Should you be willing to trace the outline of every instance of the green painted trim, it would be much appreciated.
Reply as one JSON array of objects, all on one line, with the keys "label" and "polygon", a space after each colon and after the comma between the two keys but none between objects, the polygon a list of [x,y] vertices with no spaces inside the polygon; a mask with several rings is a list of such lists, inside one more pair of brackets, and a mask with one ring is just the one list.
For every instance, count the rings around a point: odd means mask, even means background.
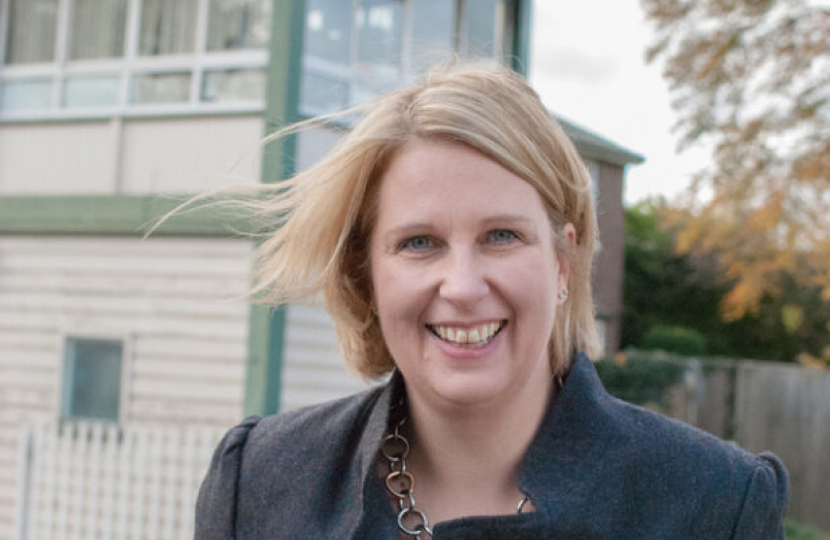
[{"label": "green painted trim", "polygon": [[115,119],[120,119],[125,122],[148,120],[171,120],[238,117],[262,117],[265,107],[247,110],[204,110],[182,111],[167,113],[160,112],[154,113],[129,112],[118,114],[102,114],[74,115],[70,114],[51,117],[47,116],[24,118],[0,118],[0,127],[7,126],[24,125],[28,126],[35,125],[50,125],[96,123],[107,123]]},{"label": "green painted trim", "polygon": [[[265,119],[265,136],[269,135],[281,128],[300,120],[298,109],[302,68],[302,53],[304,44],[305,0],[274,0],[273,9],[272,39],[269,45],[269,63],[267,75],[267,85]],[[262,161],[262,182],[268,183],[292,176],[294,172],[294,158],[296,154],[296,136],[292,135],[272,142],[264,149]]]},{"label": "green painted trim", "polygon": [[244,405],[244,415],[269,415],[278,412],[280,404],[283,355],[283,338],[285,322],[285,309],[281,307],[275,310],[263,305],[253,304],[249,312],[249,327],[248,354],[246,366],[246,383]]},{"label": "green painted trim", "polygon": [[[50,196],[23,195],[19,196],[0,196],[0,234],[65,235],[82,235],[139,236],[147,233],[157,220],[191,197],[190,195],[150,196],[103,195],[99,196]],[[199,236],[237,236],[240,232],[245,233],[245,223],[227,209],[203,208],[179,213],[162,224],[152,235]]]},{"label": "green painted trim", "polygon": [[531,35],[532,31],[532,0],[517,0],[516,8],[517,12],[515,18],[514,41],[513,48],[514,52],[511,58],[511,67],[525,77],[527,77],[529,72]]},{"label": "green painted trim", "polygon": [[[265,119],[265,136],[300,119],[298,112],[305,19],[305,0],[273,0],[272,36],[269,46]],[[284,306],[274,310],[258,305],[252,305],[249,312],[249,329],[248,354],[246,363],[245,414],[269,415],[279,411],[281,398],[284,339],[286,310]],[[272,142],[264,149],[261,164],[261,180],[264,184],[293,176],[296,151],[296,136],[292,135]]]}]

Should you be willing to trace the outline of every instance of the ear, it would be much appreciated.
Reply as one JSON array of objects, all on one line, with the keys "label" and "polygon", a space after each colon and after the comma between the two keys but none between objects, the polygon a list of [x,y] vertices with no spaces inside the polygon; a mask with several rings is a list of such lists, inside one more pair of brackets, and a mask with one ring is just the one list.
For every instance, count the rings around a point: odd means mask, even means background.
[{"label": "ear", "polygon": [[[557,294],[567,290],[569,280],[571,256],[576,251],[576,231],[574,225],[569,222],[564,225],[558,233],[559,237],[557,244],[559,247],[556,252],[558,266],[557,275]],[[564,303],[564,299],[558,297],[558,303]]]}]

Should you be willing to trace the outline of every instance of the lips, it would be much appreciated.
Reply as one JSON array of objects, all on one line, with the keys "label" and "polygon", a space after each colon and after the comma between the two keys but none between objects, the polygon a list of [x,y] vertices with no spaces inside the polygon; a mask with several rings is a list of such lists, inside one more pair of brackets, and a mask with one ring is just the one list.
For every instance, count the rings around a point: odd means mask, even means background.
[{"label": "lips", "polygon": [[461,346],[467,348],[475,348],[482,347],[494,339],[497,334],[507,325],[507,319],[501,320],[502,321],[479,324],[471,326],[435,325],[427,324],[426,327],[435,335],[442,340],[457,346]]}]

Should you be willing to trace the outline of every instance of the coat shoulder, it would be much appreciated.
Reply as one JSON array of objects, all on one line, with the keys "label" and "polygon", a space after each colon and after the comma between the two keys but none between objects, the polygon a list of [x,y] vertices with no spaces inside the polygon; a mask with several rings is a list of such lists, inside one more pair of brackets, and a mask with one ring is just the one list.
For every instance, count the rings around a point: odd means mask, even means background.
[{"label": "coat shoulder", "polygon": [[261,459],[266,459],[273,464],[276,456],[280,460],[289,460],[292,456],[313,455],[324,450],[331,452],[334,447],[358,440],[373,407],[382,392],[382,387],[376,387],[348,397],[297,409],[262,418],[249,433],[245,460],[255,462]]},{"label": "coat shoulder", "polygon": [[333,401],[265,417],[251,416],[229,430],[218,444],[199,492],[196,507],[196,538],[203,540],[236,538],[238,532],[263,526],[264,515],[261,510],[264,501],[274,501],[269,506],[280,509],[267,515],[291,515],[307,511],[300,503],[304,500],[324,500],[320,493],[300,493],[296,487],[304,485],[313,490],[326,491],[330,489],[328,478],[353,456],[369,414],[381,393],[382,388],[374,388],[358,394]]},{"label": "coat shoulder", "polygon": [[[782,521],[788,495],[789,479],[786,469],[780,459],[770,452],[750,453],[732,442],[722,440],[700,429],[609,396],[606,409],[610,414],[615,427],[607,462],[623,465],[617,477],[623,491],[631,495],[639,494],[642,500],[654,500],[656,487],[660,496],[653,506],[663,506],[667,511],[676,505],[686,509],[684,515],[718,529],[723,538],[783,538]],[[703,524],[687,523],[688,531]]]}]

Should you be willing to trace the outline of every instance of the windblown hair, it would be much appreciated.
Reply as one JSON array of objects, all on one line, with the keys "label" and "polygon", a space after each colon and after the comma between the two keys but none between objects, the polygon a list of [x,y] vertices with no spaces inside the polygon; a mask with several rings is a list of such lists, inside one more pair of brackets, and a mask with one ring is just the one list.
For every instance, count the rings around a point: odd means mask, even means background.
[{"label": "windblown hair", "polygon": [[[322,160],[290,179],[270,187],[271,193],[259,202],[258,213],[279,217],[279,227],[260,245],[256,292],[264,293],[264,300],[275,305],[314,297],[322,293],[337,330],[341,350],[349,366],[367,378],[377,378],[395,367],[383,338],[373,299],[369,261],[369,246],[376,216],[378,187],[387,164],[405,143],[417,139],[454,142],[475,149],[534,186],[543,200],[556,240],[557,252],[566,257],[570,265],[569,300],[559,308],[551,333],[549,350],[552,375],[562,375],[567,371],[575,348],[593,357],[599,354],[591,287],[591,268],[597,244],[597,223],[590,190],[590,176],[576,149],[527,83],[510,69],[489,64],[463,64],[435,69],[416,85],[383,96],[366,108],[367,113]],[[576,245],[571,247],[560,231],[569,222],[576,228]]]}]

